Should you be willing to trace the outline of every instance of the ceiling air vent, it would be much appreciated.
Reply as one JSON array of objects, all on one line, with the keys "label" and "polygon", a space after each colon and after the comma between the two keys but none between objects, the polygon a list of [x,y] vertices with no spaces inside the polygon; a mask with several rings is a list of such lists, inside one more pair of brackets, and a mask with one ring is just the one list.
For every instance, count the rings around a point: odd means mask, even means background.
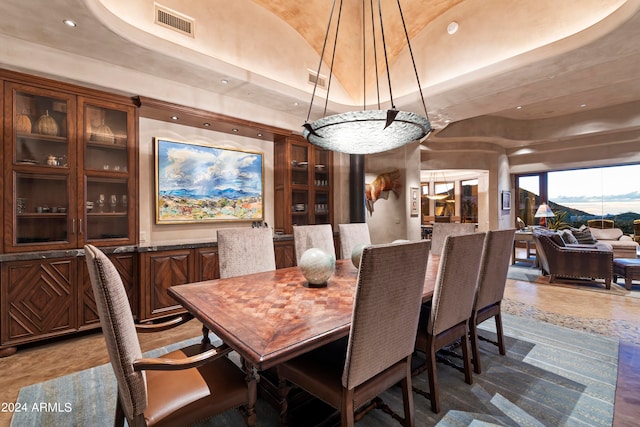
[{"label": "ceiling air vent", "polygon": [[317,80],[317,87],[319,88],[326,89],[327,87],[327,77],[321,74],[319,76],[315,71],[309,70],[308,71],[308,83],[314,85],[315,85]]},{"label": "ceiling air vent", "polygon": [[157,4],[155,6],[155,23],[168,28],[175,30],[192,37],[194,36],[194,19],[191,18],[165,7]]}]

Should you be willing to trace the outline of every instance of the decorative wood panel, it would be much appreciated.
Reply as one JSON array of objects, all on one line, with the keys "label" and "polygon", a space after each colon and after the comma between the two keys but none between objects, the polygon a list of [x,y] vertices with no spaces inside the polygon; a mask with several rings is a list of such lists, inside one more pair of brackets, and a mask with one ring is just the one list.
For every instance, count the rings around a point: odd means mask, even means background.
[{"label": "decorative wood panel", "polygon": [[291,267],[296,265],[295,253],[294,240],[288,240],[286,241],[280,241],[274,242],[274,248],[276,264],[276,269]]},{"label": "decorative wood panel", "polygon": [[196,274],[196,280],[200,281],[216,279],[220,278],[219,267],[218,247],[213,247],[211,248],[201,248],[197,249],[195,262],[196,262],[195,270]]},{"label": "decorative wood panel", "polygon": [[75,286],[76,264],[77,260],[73,258],[62,258],[64,259],[24,261],[5,263],[2,267],[2,345],[23,343],[67,333],[77,329],[77,313],[75,309],[77,302],[77,294]]},{"label": "decorative wood panel", "polygon": [[[86,263],[82,257],[79,263],[79,277],[82,277],[81,286],[82,292],[80,297],[81,299],[79,306],[79,326],[81,330],[99,327],[99,317]],[[121,254],[109,254],[108,256],[119,273],[128,296],[134,318],[137,317],[139,304],[138,303],[138,292],[135,279],[136,275],[136,256],[132,253],[125,253]]]},{"label": "decorative wood panel", "polygon": [[142,279],[147,283],[141,283],[145,292],[144,305],[140,320],[144,321],[157,317],[165,316],[184,311],[178,303],[166,293],[170,287],[191,282],[195,280],[194,267],[194,256],[192,250],[172,250],[174,251],[152,252],[143,254],[144,266],[142,273]]}]

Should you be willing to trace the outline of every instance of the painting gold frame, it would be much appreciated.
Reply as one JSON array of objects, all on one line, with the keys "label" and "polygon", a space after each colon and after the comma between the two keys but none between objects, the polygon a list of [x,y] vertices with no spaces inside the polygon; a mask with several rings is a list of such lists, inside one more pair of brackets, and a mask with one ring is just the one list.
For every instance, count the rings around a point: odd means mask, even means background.
[{"label": "painting gold frame", "polygon": [[154,141],[155,157],[155,212],[157,224],[174,224],[225,221],[264,221],[264,154],[260,152],[221,147],[198,143],[177,141],[156,137]]}]

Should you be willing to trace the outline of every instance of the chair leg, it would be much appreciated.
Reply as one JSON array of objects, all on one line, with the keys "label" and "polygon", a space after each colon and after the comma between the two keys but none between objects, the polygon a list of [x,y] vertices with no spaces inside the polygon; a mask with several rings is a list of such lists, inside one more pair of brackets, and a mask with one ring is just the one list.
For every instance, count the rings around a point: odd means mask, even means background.
[{"label": "chair leg", "polygon": [[118,390],[117,395],[117,396],[115,412],[114,427],[123,427],[125,418],[123,409],[120,402],[120,394]]},{"label": "chair leg", "polygon": [[499,311],[499,313],[495,315],[496,333],[498,342],[499,354],[505,356],[506,352],[504,341],[503,327],[502,323],[501,314]]},{"label": "chair leg", "polygon": [[412,389],[411,368],[411,356],[409,356],[407,361],[406,376],[401,382],[404,410],[404,427],[412,427],[415,425],[414,414],[414,406]]},{"label": "chair leg", "polygon": [[434,413],[439,413],[440,411],[437,373],[436,360],[436,351],[434,345],[434,337],[430,334],[427,341],[426,358],[426,363],[429,385],[429,393],[431,404],[431,408]]},{"label": "chair leg", "polygon": [[350,390],[343,388],[342,393],[341,406],[340,410],[341,414],[341,427],[354,427],[355,423],[354,404],[354,390],[352,389]]},{"label": "chair leg", "polygon": [[472,360],[474,367],[474,372],[477,374],[481,374],[482,370],[479,352],[479,341],[477,329],[477,318],[474,314],[469,321],[469,325],[471,345],[472,351]]},{"label": "chair leg", "polygon": [[469,340],[469,333],[467,325],[465,323],[465,329],[466,329],[465,333],[461,338],[462,343],[463,361],[464,365],[465,381],[469,384],[473,384],[473,379],[471,357],[471,352]]}]

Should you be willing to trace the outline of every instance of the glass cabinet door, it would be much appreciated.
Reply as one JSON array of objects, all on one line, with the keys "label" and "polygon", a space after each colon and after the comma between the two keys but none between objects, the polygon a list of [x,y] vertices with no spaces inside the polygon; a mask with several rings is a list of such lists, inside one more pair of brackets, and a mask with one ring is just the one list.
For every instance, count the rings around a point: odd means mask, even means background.
[{"label": "glass cabinet door", "polygon": [[330,151],[314,148],[314,169],[313,173],[315,190],[314,191],[314,223],[319,224],[330,223],[331,198],[330,191],[330,181],[331,177],[329,165],[330,165]]},{"label": "glass cabinet door", "polygon": [[291,144],[291,170],[292,190],[291,194],[292,206],[291,210],[292,214],[292,225],[309,225],[309,147],[305,145]]},{"label": "glass cabinet door", "polygon": [[135,229],[133,210],[132,189],[133,181],[130,177],[133,167],[133,127],[133,108],[114,104],[81,98],[80,103],[81,114],[80,123],[83,144],[79,148],[79,156],[84,178],[80,185],[84,190],[84,201],[81,208],[84,219],[81,226],[82,237],[84,242],[112,244],[124,244],[133,242]]},{"label": "glass cabinet door", "polygon": [[73,247],[76,243],[74,206],[75,183],[73,179],[75,156],[75,135],[73,117],[75,113],[74,97],[60,93],[18,84],[7,83],[5,87],[5,109],[5,114],[13,119],[5,134],[9,137],[5,143],[5,163],[11,172],[5,185],[5,191],[10,204],[9,210],[12,221],[5,224],[5,250],[10,251],[38,250],[44,247],[53,249]]}]

